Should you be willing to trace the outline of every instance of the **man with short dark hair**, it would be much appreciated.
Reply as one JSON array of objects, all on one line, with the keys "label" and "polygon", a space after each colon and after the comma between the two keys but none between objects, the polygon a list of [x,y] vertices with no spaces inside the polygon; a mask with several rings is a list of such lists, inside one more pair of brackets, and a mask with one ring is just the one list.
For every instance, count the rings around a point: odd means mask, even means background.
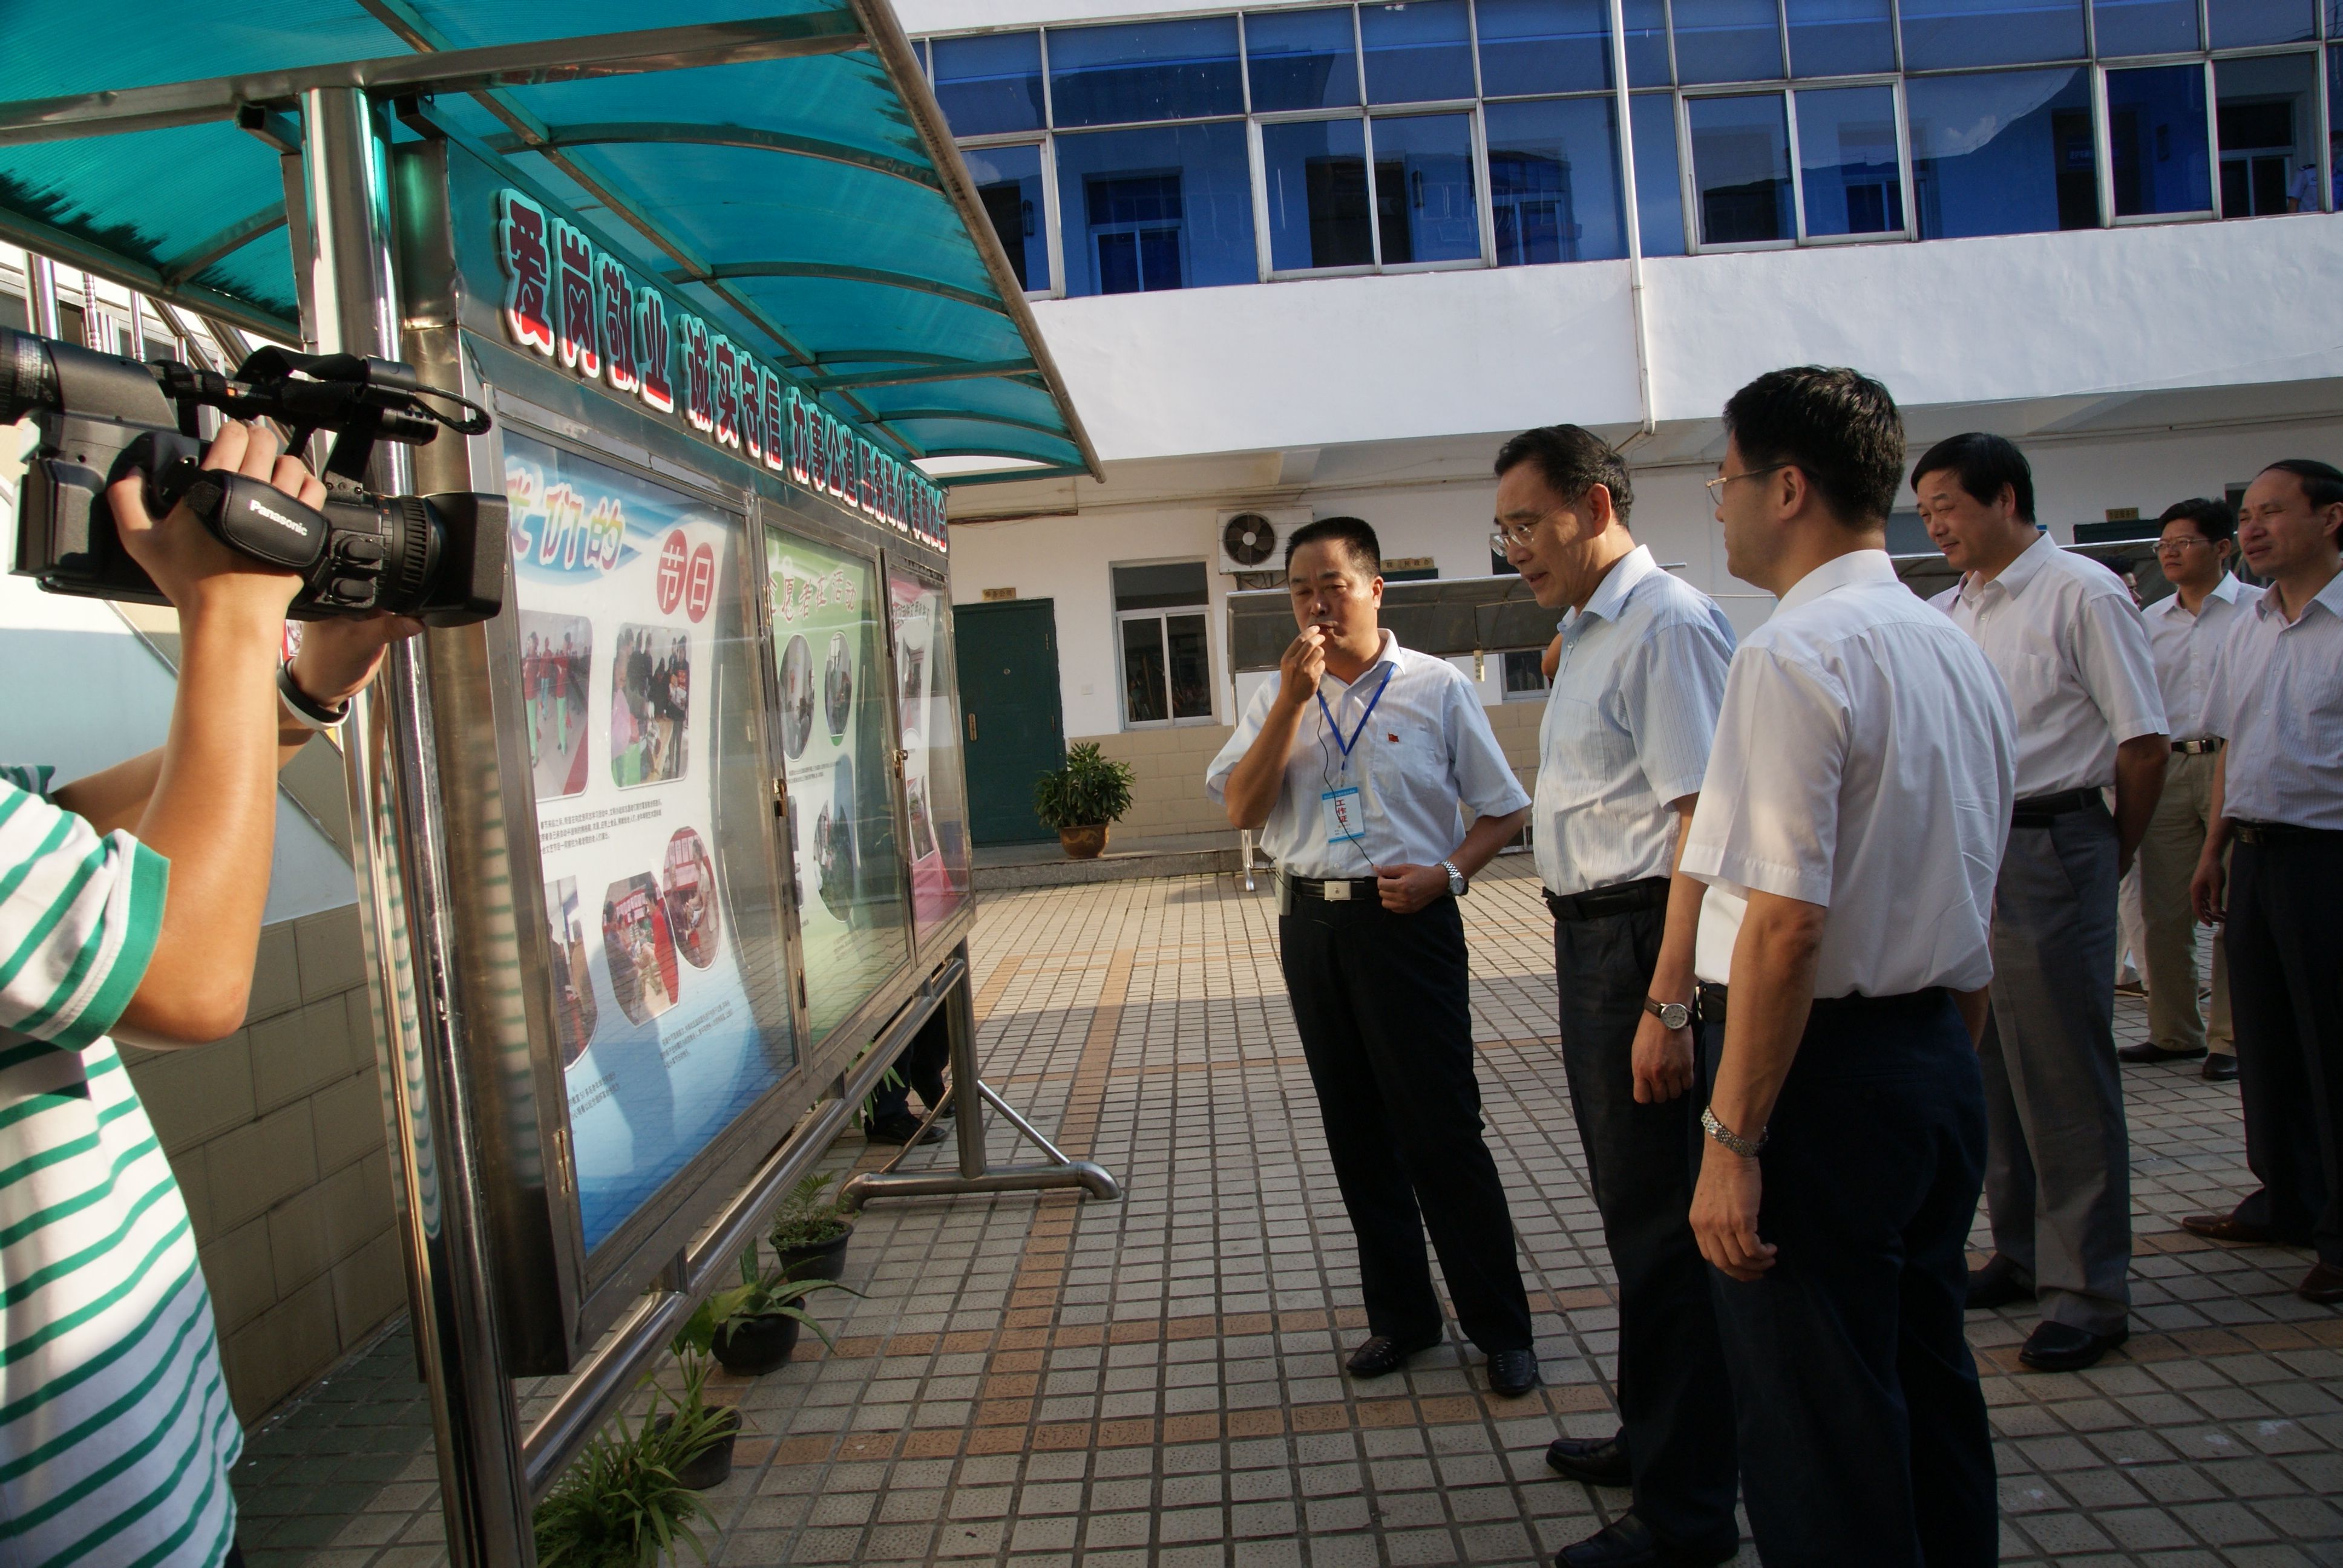
[{"label": "man with short dark hair", "polygon": [[[2244,495],[2238,536],[2247,562],[2271,587],[2230,630],[2207,678],[2205,723],[2227,742],[2217,756],[2210,829],[2191,887],[2199,919],[2226,921],[2248,1167],[2263,1185],[2228,1213],[2184,1219],[2187,1230],[2227,1242],[2315,1245],[2318,1258],[2296,1292],[2317,1304],[2343,1304],[2343,964],[2337,961],[2336,931],[2343,926],[2343,471],[2314,459],[2285,459],[2262,471]],[[2221,855],[2233,843],[2226,877]]]},{"label": "man with short dark hair", "polygon": [[[2131,1245],[2127,1131],[2112,1030],[2118,888],[2154,811],[2169,754],[2163,703],[2144,624],[2118,577],[2096,562],[2061,549],[2036,526],[2030,467],[2014,443],[1977,432],[1939,442],[1912,467],[1912,485],[1931,537],[1963,578],[1934,602],[1976,641],[2003,679],[2016,715],[2018,790],[1995,901],[1993,1004],[1981,1050],[1992,1136],[1986,1183],[1996,1254],[1971,1282],[1970,1305],[1984,1308],[2034,1297],[2042,1315],[2018,1354],[2036,1371],[2080,1371],[2127,1337]],[[2115,789],[2112,817],[2102,791]]]},{"label": "man with short dark hair", "polygon": [[[1456,899],[1526,819],[1529,800],[1499,749],[1471,681],[1448,661],[1403,649],[1376,621],[1384,582],[1374,530],[1355,517],[1316,520],[1289,536],[1285,559],[1298,634],[1206,775],[1207,793],[1277,859],[1282,964],[1344,1204],[1355,1231],[1370,1337],[1346,1361],[1353,1376],[1384,1376],[1443,1339],[1443,1315],[1424,1252],[1427,1230],[1463,1331],[1487,1355],[1491,1388],[1508,1398],[1526,1394],[1539,1382],[1532,1324],[1503,1184],[1484,1140],[1472,1040],[1468,957]],[[1475,813],[1469,831],[1461,825],[1460,805]]]},{"label": "man with short dark hair", "polygon": [[1551,1467],[1590,1484],[1633,1484],[1634,1509],[1559,1555],[1560,1568],[1622,1568],[1727,1561],[1737,1548],[1732,1404],[1704,1265],[1690,1229],[1691,1173],[1699,1144],[1689,1018],[1694,940],[1705,885],[1676,872],[1683,829],[1696,806],[1734,643],[1731,626],[1713,599],[1670,576],[1628,532],[1633,491],[1620,455],[1584,428],[1564,425],[1530,430],[1509,440],[1497,457],[1496,531],[1492,540],[1545,608],[1564,610],[1541,732],[1533,842],[1554,927],[1562,1053],[1574,1114],[1619,1286],[1618,1395],[1623,1431],[1600,1439],[1557,1438],[1547,1452]]},{"label": "man with short dark hair", "polygon": [[2188,890],[2209,826],[2213,774],[2222,741],[2202,721],[2206,684],[2214,657],[2234,624],[2261,596],[2262,589],[2240,583],[2227,568],[2234,551],[2235,519],[2226,501],[2196,498],[2173,504],[2159,518],[2158,565],[2176,591],[2143,609],[2172,739],[2165,783],[2137,858],[2149,1021],[2149,1037],[2117,1052],[2127,1063],[2161,1063],[2206,1058],[2201,1076],[2217,1081],[2235,1079],[2237,1070],[2224,940],[2216,934],[2211,960],[2210,1029],[2199,1010],[2196,928]]},{"label": "man with short dark hair", "polygon": [[1726,452],[1712,487],[1732,574],[1779,597],[1778,609],[1736,651],[1681,869],[1708,883],[1696,948],[1707,1137],[1692,1210],[1732,1380],[1745,1503],[1762,1562],[1878,1568],[1982,1568],[1998,1559],[1994,1464],[1985,1402],[1963,1329],[1966,1239],[1979,1193],[1986,1130],[1975,1040],[1991,974],[1992,875],[2008,829],[2016,742],[2007,699],[1976,644],[1905,589],[1885,550],[1885,520],[1902,471],[1902,420],[1883,386],[1852,370],[1804,367],[1761,376],[1725,405]]}]

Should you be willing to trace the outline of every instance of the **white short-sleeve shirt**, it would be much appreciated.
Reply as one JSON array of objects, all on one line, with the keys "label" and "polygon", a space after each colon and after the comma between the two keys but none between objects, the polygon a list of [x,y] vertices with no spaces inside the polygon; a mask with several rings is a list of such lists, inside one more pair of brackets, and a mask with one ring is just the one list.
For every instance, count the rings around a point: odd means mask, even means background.
[{"label": "white short-sleeve shirt", "polygon": [[1677,832],[1671,803],[1698,791],[1706,765],[1735,639],[1730,623],[1713,599],[1660,568],[1648,548],[1639,546],[1614,564],[1584,608],[1563,618],[1561,658],[1542,719],[1534,817],[1535,859],[1545,889],[1563,895],[1670,873]]},{"label": "white short-sleeve shirt", "polygon": [[1987,583],[1967,577],[1936,601],[1979,645],[2006,688],[2018,726],[2017,794],[2022,800],[2113,784],[2116,748],[2124,740],[2166,732],[2166,715],[2145,626],[2119,577],[2095,560],[2061,548],[2046,533]]},{"label": "white short-sleeve shirt", "polygon": [[1857,550],[1816,568],[1784,596],[1775,615],[1745,638],[1731,664],[1718,729],[1681,868],[1712,886],[1703,908],[1694,960],[1700,980],[1731,984],[1731,957],[1751,889],[1827,908],[1815,980],[1815,997],[1901,995],[1939,985],[1969,991],[1989,982],[1991,903],[2015,796],[2016,741],[2007,695],[1976,644],[1903,586],[1885,551]]},{"label": "white short-sleeve shirt", "polygon": [[2177,741],[2203,739],[2210,734],[2203,721],[2205,694],[2213,659],[2237,618],[2260,598],[2264,590],[2240,582],[2227,571],[2194,615],[2186,609],[2176,591],[2142,609],[2172,739]]},{"label": "white short-sleeve shirt", "polygon": [[2204,719],[2208,732],[2225,737],[2223,812],[2227,819],[2343,831],[2343,576],[2337,576],[2289,624],[2275,592],[2266,593],[2236,620],[2216,657],[2208,680]]},{"label": "white short-sleeve shirt", "polygon": [[[1478,816],[1505,816],[1531,804],[1495,739],[1473,683],[1448,661],[1403,648],[1386,628],[1379,658],[1352,684],[1325,675],[1297,730],[1278,797],[1261,834],[1262,846],[1286,872],[1308,879],[1367,878],[1384,866],[1437,864],[1452,856],[1463,837],[1460,803]],[[1215,802],[1224,802],[1226,779],[1259,735],[1282,680],[1272,673],[1206,773],[1206,791]],[[1322,796],[1355,787],[1363,839],[1335,840],[1328,830]],[[1356,735],[1347,759],[1342,744]]]}]

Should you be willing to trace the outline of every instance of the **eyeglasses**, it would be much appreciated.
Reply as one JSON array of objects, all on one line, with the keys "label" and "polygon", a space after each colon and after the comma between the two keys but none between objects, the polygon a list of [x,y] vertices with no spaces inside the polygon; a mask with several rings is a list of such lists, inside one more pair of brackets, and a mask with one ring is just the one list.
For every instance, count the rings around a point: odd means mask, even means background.
[{"label": "eyeglasses", "polygon": [[1502,555],[1516,544],[1526,548],[1537,528],[1552,513],[1547,513],[1528,523],[1511,525],[1501,524],[1488,536],[1493,549]]},{"label": "eyeglasses", "polygon": [[2196,536],[2187,536],[2173,538],[2158,539],[2154,548],[2155,553],[2158,556],[2183,554],[2188,548],[2200,547],[2212,548],[2217,541]]},{"label": "eyeglasses", "polygon": [[1704,483],[1710,494],[1713,505],[1721,503],[1724,487],[1735,481],[1755,477],[1794,466],[1788,463],[1778,463],[1735,474],[1720,476]]}]

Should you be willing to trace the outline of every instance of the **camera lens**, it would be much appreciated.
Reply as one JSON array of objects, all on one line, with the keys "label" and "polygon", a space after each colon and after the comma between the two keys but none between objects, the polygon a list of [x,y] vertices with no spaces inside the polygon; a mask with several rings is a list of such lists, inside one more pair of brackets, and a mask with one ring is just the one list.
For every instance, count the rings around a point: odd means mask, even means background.
[{"label": "camera lens", "polygon": [[13,425],[26,414],[38,410],[56,410],[59,407],[55,364],[45,341],[34,335],[0,327],[0,425]]}]

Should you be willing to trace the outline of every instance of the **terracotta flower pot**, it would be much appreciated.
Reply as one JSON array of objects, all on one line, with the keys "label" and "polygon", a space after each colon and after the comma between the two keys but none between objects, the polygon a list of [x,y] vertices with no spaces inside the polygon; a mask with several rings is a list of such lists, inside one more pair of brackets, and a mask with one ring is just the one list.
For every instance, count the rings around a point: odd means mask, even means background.
[{"label": "terracotta flower pot", "polygon": [[1108,823],[1060,829],[1061,847],[1070,858],[1081,859],[1095,859],[1101,854],[1107,844],[1110,829]]}]

